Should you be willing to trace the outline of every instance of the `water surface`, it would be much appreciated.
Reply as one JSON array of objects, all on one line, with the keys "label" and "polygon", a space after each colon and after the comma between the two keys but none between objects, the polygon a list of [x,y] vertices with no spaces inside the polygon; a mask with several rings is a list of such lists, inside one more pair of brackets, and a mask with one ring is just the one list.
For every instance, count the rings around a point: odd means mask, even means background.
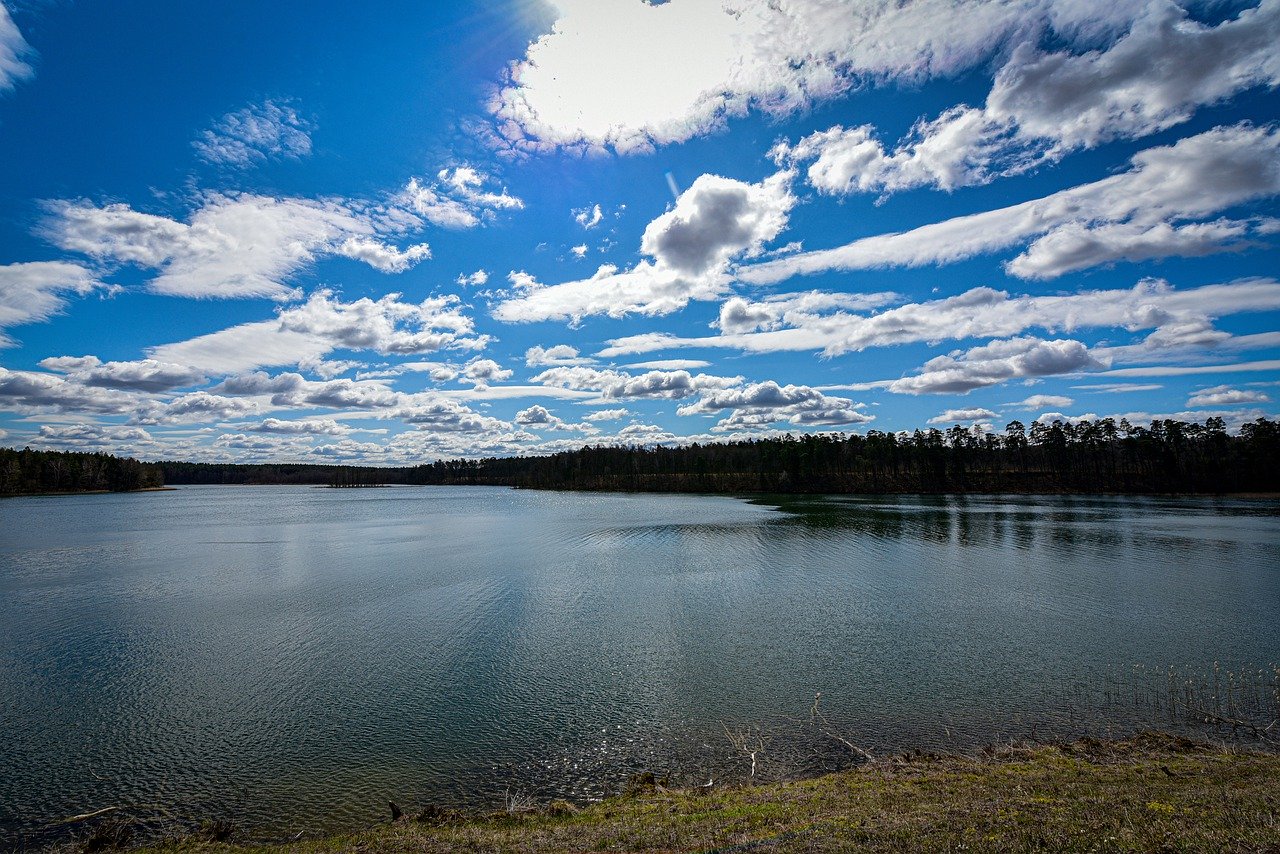
[{"label": "water surface", "polygon": [[962,747],[1038,731],[1068,734],[1081,723],[1062,701],[1065,686],[1090,685],[1131,665],[1258,668],[1280,660],[1280,503],[1266,501],[1039,497],[852,497],[794,500],[780,507],[723,497],[563,493],[454,487],[335,490],[296,487],[191,487],[172,492],[0,500],[0,841],[43,839],[49,821],[109,805],[145,805],[186,817],[234,815],[242,828],[275,836],[361,824],[379,817],[387,800],[492,806],[510,789],[591,798],[647,766],[690,772],[729,753],[724,730],[783,713],[805,714],[818,690],[833,722],[867,748]]}]

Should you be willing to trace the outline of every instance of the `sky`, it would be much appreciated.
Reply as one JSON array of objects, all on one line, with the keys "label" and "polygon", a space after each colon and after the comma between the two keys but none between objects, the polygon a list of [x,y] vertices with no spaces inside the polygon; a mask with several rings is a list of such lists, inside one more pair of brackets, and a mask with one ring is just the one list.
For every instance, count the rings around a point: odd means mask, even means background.
[{"label": "sky", "polygon": [[672,444],[815,432],[857,432],[1099,418],[1247,421],[1276,416],[1280,385],[1280,2],[1019,0],[514,0],[510,2],[215,2],[4,0],[0,8],[0,446],[115,452],[145,459],[411,464],[445,458],[543,453],[594,444]]}]

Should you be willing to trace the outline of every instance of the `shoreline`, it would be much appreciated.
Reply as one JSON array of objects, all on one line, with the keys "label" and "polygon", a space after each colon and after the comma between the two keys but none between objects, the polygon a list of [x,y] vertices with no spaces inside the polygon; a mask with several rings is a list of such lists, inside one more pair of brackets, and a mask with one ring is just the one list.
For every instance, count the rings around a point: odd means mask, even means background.
[{"label": "shoreline", "polygon": [[[1061,851],[1124,850],[1142,851],[1185,850],[1268,850],[1280,844],[1280,807],[1273,782],[1280,777],[1280,751],[1232,747],[1159,732],[1142,732],[1123,740],[1084,739],[1060,743],[993,745],[974,754],[906,753],[871,760],[854,768],[814,778],[758,785],[668,788],[648,774],[635,777],[625,794],[581,808],[562,800],[540,805],[512,797],[504,811],[471,814],[427,805],[404,806],[392,820],[370,827],[309,838],[240,840],[232,820],[208,821],[197,831],[152,841],[135,850],[157,854],[184,852],[284,854],[357,850],[368,853],[455,851],[559,852],[613,850],[692,852],[845,850],[900,851],[1035,849]],[[99,816],[92,835],[81,834],[82,851],[91,835],[105,842],[122,827],[117,818]]]},{"label": "shoreline", "polygon": [[155,492],[178,491],[179,486],[163,486],[124,490],[83,490],[11,493],[0,494],[0,498],[49,497],[91,495],[119,495],[136,493]]}]

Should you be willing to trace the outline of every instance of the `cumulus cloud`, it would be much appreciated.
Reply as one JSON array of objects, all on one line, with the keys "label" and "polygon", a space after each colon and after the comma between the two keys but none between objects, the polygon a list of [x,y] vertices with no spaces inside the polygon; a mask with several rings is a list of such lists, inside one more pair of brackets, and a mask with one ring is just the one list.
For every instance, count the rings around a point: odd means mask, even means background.
[{"label": "cumulus cloud", "polygon": [[[1124,259],[1129,252],[1139,259],[1179,253],[1177,237],[1191,238],[1193,255],[1211,251],[1205,240],[1217,237],[1220,250],[1232,247],[1244,225],[1222,221],[1201,229],[1181,232],[1153,230],[1158,224],[1198,219],[1249,201],[1280,193],[1280,130],[1240,124],[1221,127],[1134,155],[1128,171],[1016,205],[930,224],[905,232],[866,237],[837,248],[805,252],[738,269],[739,279],[754,284],[774,283],[794,276],[830,271],[949,263],[1015,246],[1037,237],[1026,252],[1007,265],[1012,274],[1040,278]],[[1113,225],[1129,226],[1110,234],[1104,228]]]},{"label": "cumulus cloud", "polygon": [[311,381],[292,371],[274,375],[259,371],[225,379],[215,390],[223,394],[241,397],[268,396],[272,406],[293,407],[317,407],[339,409],[386,409],[402,403],[402,395],[388,388],[385,382],[376,380],[361,381],[348,379]]},{"label": "cumulus cloud", "polygon": [[366,297],[350,302],[343,302],[330,291],[322,290],[315,293],[303,304],[279,312],[279,325],[283,331],[303,334],[326,341],[333,347],[354,350],[371,350],[384,355],[397,354],[403,355],[433,352],[449,347],[482,347],[485,340],[473,337],[474,322],[462,313],[460,300],[452,295],[427,298],[419,303],[403,303],[400,294],[392,293],[375,300]]},{"label": "cumulus cloud", "polygon": [[249,194],[210,194],[186,223],[138,211],[124,204],[95,205],[87,201],[48,203],[49,215],[41,230],[58,247],[95,258],[159,271],[149,284],[151,290],[168,295],[207,298],[266,297],[285,300],[295,295],[287,279],[322,256],[335,255],[358,259],[386,272],[400,272],[430,254],[424,243],[401,251],[376,241],[384,226],[352,205],[337,202],[274,198]]},{"label": "cumulus cloud", "polygon": [[898,300],[900,296],[891,292],[856,294],[811,291],[770,296],[755,302],[742,297],[732,297],[722,304],[716,326],[725,334],[735,334],[800,325],[808,319],[833,309],[864,310],[878,307]]},{"label": "cumulus cloud", "polygon": [[631,414],[629,409],[624,408],[614,408],[598,410],[589,414],[584,417],[585,421],[595,422],[617,420],[625,417]]},{"label": "cumulus cloud", "polygon": [[136,453],[140,449],[157,444],[151,434],[141,427],[85,424],[65,424],[61,425],[41,425],[32,445],[79,451],[101,451],[119,453]]},{"label": "cumulus cloud", "polygon": [[146,407],[132,417],[136,423],[147,424],[194,423],[242,417],[258,410],[256,402],[219,395],[201,390],[181,395],[166,402]]},{"label": "cumulus cloud", "polygon": [[45,320],[65,307],[67,294],[85,295],[102,286],[89,270],[77,264],[65,262],[27,262],[0,266],[0,347],[14,346],[14,341],[3,332],[7,327]]},{"label": "cumulus cloud", "polygon": [[192,144],[201,160],[209,163],[240,168],[250,167],[269,160],[305,157],[311,153],[310,125],[289,102],[268,99],[260,104],[253,104],[223,116],[210,127],[202,132]]},{"label": "cumulus cloud", "polygon": [[554,285],[541,285],[526,274],[513,274],[514,293],[494,307],[492,316],[507,323],[559,319],[577,322],[589,315],[620,317],[632,313],[651,315],[669,314],[684,307],[691,300],[713,299],[722,295],[730,280],[728,269],[733,258],[755,256],[786,226],[789,211],[796,201],[789,189],[790,173],[778,173],[757,184],[704,173],[678,198],[673,208],[651,221],[642,236],[641,251],[650,258],[623,272],[613,265],[602,265],[591,278]]},{"label": "cumulus cloud", "polygon": [[541,405],[536,404],[517,413],[514,420],[517,425],[534,429],[567,432],[577,432],[592,433],[597,432],[597,428],[589,424],[584,423],[574,424],[566,422]]},{"label": "cumulus cloud", "polygon": [[929,424],[970,424],[988,421],[999,417],[997,413],[985,408],[962,408],[960,409],[949,409],[938,415],[927,420]]},{"label": "cumulus cloud", "polygon": [[516,437],[511,436],[512,425],[499,419],[477,413],[458,400],[431,394],[405,395],[403,403],[400,407],[387,413],[386,417],[394,418],[412,425],[425,432],[440,433],[473,434],[468,440],[480,442],[486,434],[506,434],[509,442]]},{"label": "cumulus cloud", "polygon": [[484,188],[494,180],[490,176],[468,165],[456,167],[441,169],[433,182],[425,183],[416,178],[411,179],[398,200],[432,224],[447,228],[460,229],[471,228],[493,219],[498,211],[523,209],[523,200],[509,194],[505,188],[494,191]]},{"label": "cumulus cloud", "polygon": [[487,387],[490,383],[503,381],[509,379],[513,376],[513,370],[502,368],[500,364],[491,359],[481,358],[474,358],[465,365],[462,371],[462,376],[467,380],[473,383],[478,390]]},{"label": "cumulus cloud", "polygon": [[705,391],[696,402],[678,408],[677,413],[683,416],[716,413],[727,409],[733,411],[711,429],[715,432],[764,429],[780,422],[801,426],[832,426],[867,423],[874,418],[859,411],[865,406],[844,398],[830,397],[811,387],[791,384],[783,386],[771,380],[735,388]]},{"label": "cumulus cloud", "polygon": [[1106,368],[1081,341],[1063,339],[1047,341],[1031,337],[1004,340],[996,340],[974,348],[937,357],[925,363],[918,374],[897,380],[888,386],[889,391],[908,394],[943,393],[966,393],[974,389],[998,384],[1014,378],[1030,378]]},{"label": "cumulus cloud", "polygon": [[600,369],[582,366],[552,368],[533,377],[533,382],[555,387],[598,392],[605,399],[657,398],[676,399],[688,397],[701,391],[729,388],[742,382],[742,377],[721,377],[703,374],[691,374],[687,371],[650,371],[638,376],[611,369]]},{"label": "cumulus cloud", "polygon": [[149,359],[134,361],[114,361],[103,363],[94,356],[79,357],[53,357],[42,360],[39,365],[48,369],[67,373],[69,379],[86,386],[147,392],[163,392],[206,383],[206,378],[201,371],[188,366]]},{"label": "cumulus cloud", "polygon": [[525,364],[530,367],[551,366],[564,366],[588,364],[593,363],[593,359],[581,357],[578,349],[566,344],[562,344],[546,347],[536,345],[527,349],[525,355]]},{"label": "cumulus cloud", "polygon": [[350,432],[350,428],[332,419],[290,419],[268,418],[255,424],[239,425],[241,429],[250,432],[283,435],[343,435]]},{"label": "cumulus cloud", "polygon": [[1190,408],[1210,406],[1227,406],[1243,404],[1270,402],[1270,397],[1261,391],[1248,389],[1242,390],[1223,385],[1202,389],[1191,395],[1187,401],[1186,406]]},{"label": "cumulus cloud", "polygon": [[531,45],[524,59],[514,65],[490,102],[498,139],[512,152],[529,152],[564,146],[579,151],[641,152],[708,132],[753,109],[780,116],[842,93],[859,84],[894,78],[914,81],[967,70],[1013,39],[1032,39],[1047,31],[1066,38],[1089,38],[1123,31],[1140,7],[1134,0],[1084,8],[1082,3],[1021,1],[995,4],[968,0],[920,0],[908,3],[878,1],[853,5],[837,0],[790,0],[778,3],[641,3],[628,0],[558,0],[554,28]]},{"label": "cumulus cloud", "polygon": [[1215,104],[1253,86],[1275,87],[1280,80],[1280,64],[1273,46],[1280,40],[1280,1],[1266,0],[1211,28],[1191,20],[1185,9],[1170,0],[1152,0],[1143,5],[1126,34],[1105,49],[1077,52],[1067,49],[1046,53],[1029,40],[1018,45],[996,76],[984,107],[956,106],[933,120],[921,120],[891,153],[868,125],[846,129],[840,126],[805,137],[795,145],[781,144],[773,152],[778,161],[797,164],[809,161],[808,181],[821,192],[839,194],[853,192],[888,193],[923,186],[950,189],[1024,171],[1034,165],[1117,138],[1140,138],[1185,121],[1201,106]]},{"label": "cumulus cloud", "polygon": [[137,395],[114,389],[88,387],[66,377],[46,373],[27,371],[13,371],[0,367],[0,407],[29,412],[87,413],[113,415],[125,414],[135,411],[144,400]]},{"label": "cumulus cloud", "polygon": [[22,35],[4,4],[0,4],[0,93],[10,90],[18,82],[32,76],[34,72],[27,60],[32,51]]}]

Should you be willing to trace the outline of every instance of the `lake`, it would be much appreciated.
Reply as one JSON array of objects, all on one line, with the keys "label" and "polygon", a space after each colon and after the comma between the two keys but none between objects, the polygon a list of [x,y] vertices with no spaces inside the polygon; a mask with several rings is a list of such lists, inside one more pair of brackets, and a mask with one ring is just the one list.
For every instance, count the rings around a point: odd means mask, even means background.
[{"label": "lake", "polygon": [[912,747],[963,749],[999,739],[1125,730],[1151,714],[1125,680],[1166,686],[1166,671],[1256,673],[1265,690],[1280,655],[1280,503],[1270,500],[994,496],[801,498],[770,505],[726,497],[539,492],[498,488],[422,487],[340,490],[299,487],[186,487],[173,492],[5,499],[0,508],[0,838],[11,846],[48,838],[52,820],[118,804],[186,819],[231,816],[249,832],[279,836],[359,825],[384,817],[387,801],[496,807],[510,793],[588,799],[615,790],[635,770],[725,778],[746,772],[731,739],[807,728],[785,751],[785,733],[764,753],[770,761],[799,761],[816,692],[828,726],[873,753]]}]

